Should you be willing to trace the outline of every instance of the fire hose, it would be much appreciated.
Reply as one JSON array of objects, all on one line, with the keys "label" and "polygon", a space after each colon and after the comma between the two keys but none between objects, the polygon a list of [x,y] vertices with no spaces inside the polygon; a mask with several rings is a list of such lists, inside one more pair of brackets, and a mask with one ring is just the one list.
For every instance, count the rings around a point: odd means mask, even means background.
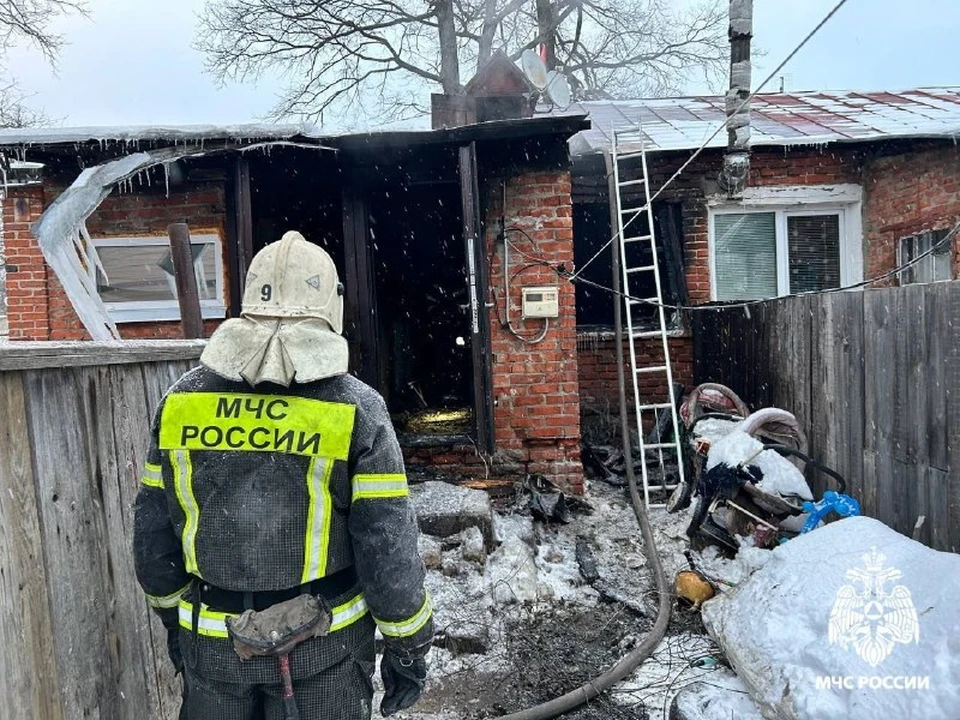
[{"label": "fire hose", "polygon": [[[665,634],[670,620],[672,605],[672,595],[656,547],[653,531],[639,492],[633,467],[629,426],[626,404],[623,358],[621,307],[619,301],[615,301],[614,308],[621,429],[630,498],[633,509],[640,527],[646,561],[654,578],[659,600],[657,617],[651,630],[638,646],[619,660],[614,666],[596,678],[561,696],[533,707],[501,717],[501,720],[544,720],[557,717],[588,703],[628,676],[653,653]],[[614,296],[619,299],[618,242],[613,244],[614,262]]]}]

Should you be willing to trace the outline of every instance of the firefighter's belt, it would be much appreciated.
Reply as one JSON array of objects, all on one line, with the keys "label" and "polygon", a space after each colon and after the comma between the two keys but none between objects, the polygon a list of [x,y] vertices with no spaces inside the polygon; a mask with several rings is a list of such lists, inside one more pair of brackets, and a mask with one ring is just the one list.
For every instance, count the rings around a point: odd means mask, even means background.
[{"label": "firefighter's belt", "polygon": [[303,594],[319,596],[330,602],[354,589],[358,581],[355,568],[351,566],[333,574],[294,588],[276,591],[248,592],[233,591],[220,588],[201,581],[200,590],[202,602],[210,608],[227,613],[241,613],[247,610],[261,611]]},{"label": "firefighter's belt", "polygon": [[324,636],[329,633],[332,621],[332,613],[327,603],[317,596],[304,594],[261,611],[248,610],[238,617],[226,618],[227,629],[236,651],[243,661],[255,656],[285,656],[301,643],[311,638]]}]

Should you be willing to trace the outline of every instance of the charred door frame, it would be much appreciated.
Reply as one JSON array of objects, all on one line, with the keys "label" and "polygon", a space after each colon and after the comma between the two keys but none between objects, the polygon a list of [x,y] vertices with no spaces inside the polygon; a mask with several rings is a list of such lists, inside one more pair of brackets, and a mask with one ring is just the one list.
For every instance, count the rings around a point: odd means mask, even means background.
[{"label": "charred door frame", "polygon": [[359,349],[359,357],[351,352],[351,367],[360,379],[372,387],[379,387],[380,375],[379,371],[380,359],[376,317],[377,309],[376,289],[372,256],[369,246],[368,204],[354,177],[350,177],[344,185],[342,196],[343,230],[343,248],[346,278],[345,283],[347,312],[346,325]]},{"label": "charred door frame", "polygon": [[459,148],[459,169],[462,206],[463,234],[465,249],[473,362],[474,394],[474,412],[478,449],[485,453],[492,453],[494,448],[493,391],[489,315],[486,301],[488,286],[487,270],[484,255],[476,149],[476,144],[472,142]]},{"label": "charred door frame", "polygon": [[228,172],[225,184],[227,251],[227,260],[230,277],[236,280],[229,283],[229,304],[231,317],[239,317],[247,270],[253,256],[253,232],[251,182],[250,166],[246,157],[239,155],[234,161],[232,172]]}]

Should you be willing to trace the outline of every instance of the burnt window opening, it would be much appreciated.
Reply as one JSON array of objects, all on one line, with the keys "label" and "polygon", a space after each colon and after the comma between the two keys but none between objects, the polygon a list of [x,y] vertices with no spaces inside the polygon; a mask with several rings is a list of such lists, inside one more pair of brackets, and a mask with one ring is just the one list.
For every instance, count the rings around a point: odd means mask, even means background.
[{"label": "burnt window opening", "polygon": [[370,195],[369,238],[372,251],[376,294],[380,389],[401,435],[458,437],[460,442],[473,431],[473,366],[467,296],[460,188],[456,183],[402,184],[375,191]]},{"label": "burnt window opening", "polygon": [[[587,266],[580,275],[585,282],[576,283],[577,328],[582,332],[610,331],[614,325],[614,303],[623,301],[607,289],[612,287],[612,250],[609,246],[598,253],[614,234],[610,220],[610,210],[606,202],[577,202],[573,208],[575,264],[578,269]],[[669,305],[683,305],[688,301],[683,267],[682,206],[677,202],[654,202],[653,207],[659,269],[664,302]],[[652,264],[651,250],[647,242],[627,243],[626,267],[638,267]],[[642,330],[658,327],[657,308],[652,305],[636,307],[633,311],[635,326]],[[648,298],[656,296],[655,281],[651,272],[631,279],[631,291],[634,296]],[[642,214],[626,228],[628,237],[649,234],[647,214]],[[668,329],[680,329],[679,313],[668,309],[666,317]],[[586,265],[596,255],[595,260]]]}]

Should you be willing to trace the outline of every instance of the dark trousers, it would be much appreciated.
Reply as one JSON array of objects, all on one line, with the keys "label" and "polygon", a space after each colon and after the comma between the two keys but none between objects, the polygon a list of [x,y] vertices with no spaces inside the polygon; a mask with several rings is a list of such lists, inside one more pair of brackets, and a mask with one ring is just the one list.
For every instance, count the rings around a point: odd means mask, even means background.
[{"label": "dark trousers", "polygon": [[[342,661],[313,676],[294,681],[295,700],[302,720],[371,720],[373,690],[372,679],[375,663],[374,648],[372,637],[370,642],[360,645]],[[183,718],[187,720],[284,720],[281,685],[240,685],[205,679],[187,666],[185,673],[187,688]]]}]

